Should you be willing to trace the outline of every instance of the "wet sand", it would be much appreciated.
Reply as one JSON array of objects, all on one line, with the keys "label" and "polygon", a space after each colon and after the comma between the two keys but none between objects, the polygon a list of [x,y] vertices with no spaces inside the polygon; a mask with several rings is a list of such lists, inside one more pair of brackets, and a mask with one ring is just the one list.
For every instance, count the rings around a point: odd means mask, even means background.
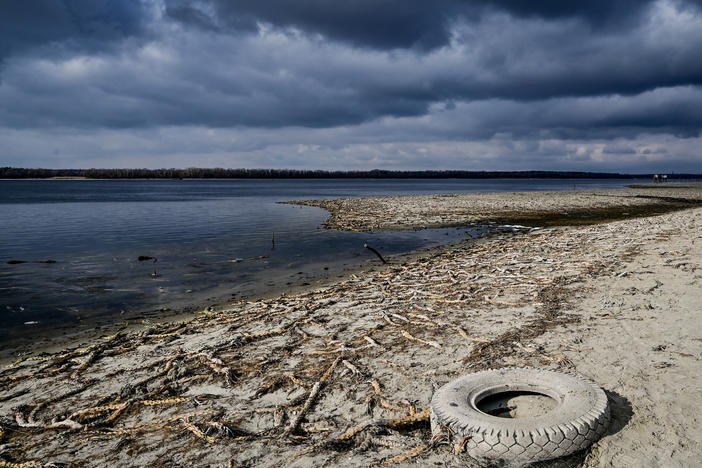
[{"label": "wet sand", "polygon": [[[510,366],[530,366],[579,372],[603,386],[610,396],[614,419],[607,435],[587,452],[541,466],[689,466],[697,462],[702,444],[696,413],[702,402],[702,327],[699,315],[702,248],[702,190],[696,186],[562,194],[481,194],[451,197],[394,197],[343,201],[328,223],[355,229],[389,228],[405,218],[409,227],[466,222],[476,216],[469,206],[496,206],[482,221],[499,221],[524,203],[534,207],[528,216],[552,220],[574,211],[599,213],[582,226],[552,227],[468,242],[396,259],[365,269],[318,289],[237,303],[180,322],[146,326],[91,340],[56,353],[25,356],[0,372],[0,461],[41,465],[51,462],[90,466],[119,465],[306,466],[327,464],[349,466],[406,463],[476,466],[467,456],[430,438],[427,407],[435,389],[456,377],[477,370]],[[650,211],[674,209],[681,210],[649,217]],[[601,220],[635,215],[639,217],[606,223]]]}]

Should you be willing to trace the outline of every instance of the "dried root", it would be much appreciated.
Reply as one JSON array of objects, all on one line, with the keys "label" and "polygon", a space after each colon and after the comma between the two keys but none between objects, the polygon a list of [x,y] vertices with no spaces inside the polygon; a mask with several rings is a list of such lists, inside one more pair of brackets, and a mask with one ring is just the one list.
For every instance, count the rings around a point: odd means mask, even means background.
[{"label": "dried root", "polygon": [[187,419],[182,419],[181,421],[183,425],[186,429],[192,433],[197,437],[209,443],[213,443],[216,442],[216,437],[209,436],[202,431],[196,426]]},{"label": "dried root", "polygon": [[0,468],[30,468],[43,466],[39,462],[33,461],[24,462],[20,463],[16,463],[0,460]]},{"label": "dried root", "polygon": [[199,357],[201,361],[209,367],[215,372],[223,376],[227,384],[233,385],[236,379],[236,373],[230,368],[225,365],[224,362],[217,358],[204,354],[200,354]]},{"label": "dried root", "polygon": [[335,435],[323,440],[288,458],[285,462],[289,463],[303,456],[314,452],[326,446],[347,441],[367,429],[371,427],[397,429],[410,427],[420,423],[428,422],[430,415],[430,409],[428,408],[423,411],[407,417],[391,419],[380,418],[376,419],[371,419],[349,429],[339,435]]},{"label": "dried root", "polygon": [[417,456],[425,452],[432,447],[430,445],[420,445],[409,451],[402,454],[396,456],[390,459],[382,461],[380,464],[385,465],[401,463]]},{"label": "dried root", "polygon": [[416,341],[423,344],[428,345],[435,348],[439,350],[443,350],[443,349],[439,343],[435,341],[429,341],[414,337],[409,333],[403,330],[402,335],[409,340]]},{"label": "dried root", "polygon": [[458,455],[459,454],[464,452],[465,450],[465,445],[467,442],[472,436],[470,435],[465,435],[455,444],[454,449],[454,454]]},{"label": "dried root", "polygon": [[284,436],[289,436],[295,431],[306,414],[316,399],[322,387],[329,377],[338,363],[341,359],[341,357],[337,357],[329,368],[325,372],[320,379],[320,380],[315,383],[303,407],[293,420],[290,423],[283,433]]}]

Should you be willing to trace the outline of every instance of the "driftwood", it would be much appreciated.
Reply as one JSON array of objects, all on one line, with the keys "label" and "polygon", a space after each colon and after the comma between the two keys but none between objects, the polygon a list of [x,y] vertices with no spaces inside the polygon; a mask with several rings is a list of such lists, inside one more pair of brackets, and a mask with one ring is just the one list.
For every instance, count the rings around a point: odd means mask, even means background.
[{"label": "driftwood", "polygon": [[[395,463],[415,457],[429,457],[436,443],[428,440],[428,411],[417,413],[414,406],[427,407],[433,384],[450,378],[441,366],[434,366],[440,349],[465,363],[466,372],[508,365],[570,366],[563,350],[538,347],[536,338],[547,330],[569,323],[567,296],[586,278],[618,273],[617,261],[643,245],[641,238],[608,235],[607,226],[574,230],[545,230],[515,237],[486,239],[479,244],[461,244],[444,251],[430,251],[412,259],[355,275],[320,289],[268,299],[240,301],[177,323],[151,324],[141,331],[127,331],[54,355],[27,356],[0,370],[0,406],[4,414],[20,413],[16,420],[0,421],[4,444],[17,444],[9,460],[26,460],[25,454],[41,445],[44,459],[67,459],[83,444],[89,443],[94,465],[110,459],[112,449],[142,432],[151,431],[150,440],[160,439],[187,464],[198,464],[187,444],[212,444],[206,462],[225,465],[231,455],[235,466],[298,458],[319,451],[330,464],[338,464],[353,451],[354,463],[378,463],[369,447],[383,448],[384,463]],[[671,235],[671,220],[647,233],[656,239]],[[129,447],[138,456],[155,452],[147,443]],[[44,443],[59,432],[67,434],[62,444]],[[659,254],[677,261],[687,253],[666,251]],[[357,411],[329,416],[335,404],[342,411],[353,406]],[[453,450],[464,450],[466,441],[460,442]]]},{"label": "driftwood", "polygon": [[364,247],[372,252],[381,260],[383,264],[387,264],[387,262],[378,251],[374,248],[370,246],[366,243],[365,245],[364,243]]},{"label": "driftwood", "polygon": [[290,423],[283,433],[284,436],[288,436],[294,432],[316,399],[324,384],[331,375],[336,366],[341,359],[341,357],[337,357],[331,365],[318,381],[313,386],[302,409]]}]

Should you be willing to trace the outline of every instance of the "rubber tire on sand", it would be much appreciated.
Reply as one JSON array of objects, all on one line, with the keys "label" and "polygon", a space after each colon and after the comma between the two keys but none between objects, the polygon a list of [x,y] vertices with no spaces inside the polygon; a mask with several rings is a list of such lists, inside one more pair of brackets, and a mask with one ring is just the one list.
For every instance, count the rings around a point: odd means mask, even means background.
[{"label": "rubber tire on sand", "polygon": [[[601,437],[609,424],[610,414],[607,396],[601,388],[583,377],[546,370],[527,368],[506,368],[498,370],[483,371],[459,378],[441,387],[434,395],[431,402],[431,426],[434,434],[448,426],[452,443],[457,443],[465,438],[465,450],[472,457],[481,461],[498,462],[518,466],[568,455],[586,448]],[[484,398],[498,393],[515,391],[540,393],[554,398],[559,404],[545,415],[512,419],[496,417],[480,411],[476,405]]]}]

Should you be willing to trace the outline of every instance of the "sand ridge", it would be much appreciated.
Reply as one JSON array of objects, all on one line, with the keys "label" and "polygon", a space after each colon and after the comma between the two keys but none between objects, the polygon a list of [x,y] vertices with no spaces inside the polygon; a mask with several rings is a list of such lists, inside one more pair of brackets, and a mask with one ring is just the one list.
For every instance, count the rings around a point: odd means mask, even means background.
[{"label": "sand ridge", "polygon": [[637,185],[626,189],[482,193],[423,195],[407,195],[397,196],[293,201],[288,203],[322,207],[332,214],[324,225],[332,229],[365,230],[408,229],[453,226],[490,222],[520,222],[533,225],[589,224],[635,216],[644,216],[692,206],[702,205],[702,183]]}]

